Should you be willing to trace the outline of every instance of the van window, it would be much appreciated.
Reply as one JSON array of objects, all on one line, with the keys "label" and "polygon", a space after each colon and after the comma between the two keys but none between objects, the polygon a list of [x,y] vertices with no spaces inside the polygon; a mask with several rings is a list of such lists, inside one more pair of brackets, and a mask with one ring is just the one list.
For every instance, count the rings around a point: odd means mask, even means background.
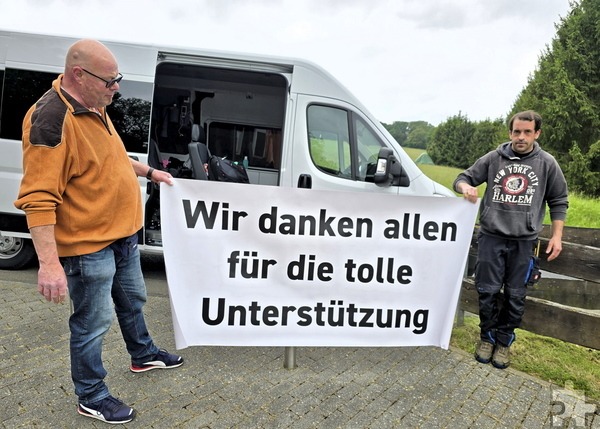
[{"label": "van window", "polygon": [[310,152],[312,160],[316,167],[328,174],[345,179],[363,181],[369,181],[369,175],[376,165],[379,149],[385,145],[367,124],[355,113],[336,107],[317,105],[310,105],[308,109],[308,116],[307,120]]},{"label": "van window", "polygon": [[[4,79],[0,80],[3,84],[3,89],[0,93],[1,100],[0,107],[0,138],[16,140],[21,140],[22,134],[22,121],[29,108],[47,91],[51,88],[52,83],[57,77],[57,73],[51,73],[27,70],[9,69],[3,72]],[[106,109],[117,131],[122,138],[128,152],[145,152],[147,147],[149,128],[150,104],[152,93],[152,84],[132,81],[123,80],[120,84],[120,91],[116,93],[112,104]]]},{"label": "van window", "polygon": [[311,157],[315,165],[321,170],[332,175],[351,179],[352,177],[348,112],[342,109],[316,105],[311,105],[308,109],[308,126],[309,146]]},{"label": "van window", "polygon": [[119,84],[119,90],[113,98],[113,102],[107,108],[107,112],[117,131],[122,139],[126,149],[129,152],[146,153],[149,140],[151,104],[153,85],[149,83],[128,80],[126,75]]},{"label": "van window", "polygon": [[376,168],[379,151],[384,145],[371,128],[367,126],[365,122],[361,118],[354,114],[354,128],[356,136],[357,158],[358,171],[357,172],[357,180],[364,181],[372,181],[372,176]]},{"label": "van window", "polygon": [[4,89],[2,93],[2,107],[0,111],[1,116],[0,121],[0,138],[16,140],[21,140],[22,132],[22,122],[25,115],[29,109],[50,87],[52,82],[56,77],[56,73],[49,73],[25,70],[11,69],[5,69],[4,84]]},{"label": "van window", "polygon": [[245,125],[215,122],[209,124],[208,135],[208,146],[211,154],[242,163],[245,158],[248,162],[248,166],[253,167],[267,169],[280,169],[281,143],[281,130],[274,128],[257,127],[249,125]]},{"label": "van window", "polygon": [[[0,69],[0,117],[1,119],[2,102],[1,104],[3,91],[4,81],[4,70],[2,69]],[[1,121],[0,123],[0,129],[1,127]]]}]

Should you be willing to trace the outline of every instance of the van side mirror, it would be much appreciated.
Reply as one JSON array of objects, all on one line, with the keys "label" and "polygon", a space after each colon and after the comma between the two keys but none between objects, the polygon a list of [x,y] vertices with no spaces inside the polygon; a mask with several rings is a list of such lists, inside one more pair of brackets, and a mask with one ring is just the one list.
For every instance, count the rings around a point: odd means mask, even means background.
[{"label": "van side mirror", "polygon": [[395,156],[390,148],[383,147],[379,150],[376,168],[373,178],[374,183],[380,186],[391,186],[391,185],[403,187],[407,187],[411,184],[408,176]]}]

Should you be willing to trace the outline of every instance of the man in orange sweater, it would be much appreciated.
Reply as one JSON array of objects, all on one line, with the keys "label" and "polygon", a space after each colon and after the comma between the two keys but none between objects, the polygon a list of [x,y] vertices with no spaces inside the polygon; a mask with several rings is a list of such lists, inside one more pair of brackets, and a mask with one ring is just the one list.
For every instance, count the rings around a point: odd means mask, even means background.
[{"label": "man in orange sweater", "polygon": [[131,361],[131,372],[141,372],[159,368],[174,368],[183,364],[183,359],[157,347],[148,332],[142,309],[147,297],[137,244],[137,233],[142,225],[142,204],[137,176],[145,176],[154,182],[171,183],[172,177],[169,173],[153,169],[130,158],[105,109],[111,102],[122,78],[115,57],[106,46],[95,40],[80,40],[71,46],[67,54],[64,72],[54,81],[51,89],[39,99],[26,115],[23,126],[23,176],[16,207],[24,210],[39,261],[38,290],[49,301],[60,303],[66,299],[67,287],[74,307],[69,321],[70,330],[71,374],[79,400],[78,410],[80,414],[110,423],[126,423],[135,417],[134,410],[110,394],[104,380],[106,374],[101,357],[103,338],[110,328],[113,317],[113,304]]}]

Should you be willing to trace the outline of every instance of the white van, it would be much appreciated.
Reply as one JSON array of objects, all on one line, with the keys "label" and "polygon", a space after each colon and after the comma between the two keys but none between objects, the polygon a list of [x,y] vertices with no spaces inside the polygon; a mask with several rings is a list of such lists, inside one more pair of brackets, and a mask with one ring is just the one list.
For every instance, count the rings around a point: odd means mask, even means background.
[{"label": "white van", "polygon": [[[287,58],[105,41],[116,56],[124,78],[109,110],[109,114],[130,155],[157,168],[169,169],[175,176],[195,178],[189,160],[189,143],[196,142],[205,143],[213,155],[248,164],[248,175],[252,184],[424,196],[429,195],[454,196],[451,191],[426,177],[385,129],[352,94],[324,70],[309,62]],[[50,87],[52,82],[63,70],[66,51],[75,40],[70,38],[0,31],[0,269],[18,269],[27,265],[35,256],[23,212],[14,208],[22,173],[21,136],[22,120],[27,110]],[[145,225],[141,232],[140,250],[162,253],[158,188],[141,178],[142,196],[146,199]]]}]

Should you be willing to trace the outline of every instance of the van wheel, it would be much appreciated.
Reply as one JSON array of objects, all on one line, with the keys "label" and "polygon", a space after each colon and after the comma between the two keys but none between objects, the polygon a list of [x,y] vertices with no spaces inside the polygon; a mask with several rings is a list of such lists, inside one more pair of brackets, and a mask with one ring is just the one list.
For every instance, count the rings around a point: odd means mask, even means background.
[{"label": "van wheel", "polygon": [[32,241],[28,239],[18,237],[6,236],[0,234],[0,269],[13,270],[18,270],[26,267],[31,263],[32,263],[36,256]]}]

